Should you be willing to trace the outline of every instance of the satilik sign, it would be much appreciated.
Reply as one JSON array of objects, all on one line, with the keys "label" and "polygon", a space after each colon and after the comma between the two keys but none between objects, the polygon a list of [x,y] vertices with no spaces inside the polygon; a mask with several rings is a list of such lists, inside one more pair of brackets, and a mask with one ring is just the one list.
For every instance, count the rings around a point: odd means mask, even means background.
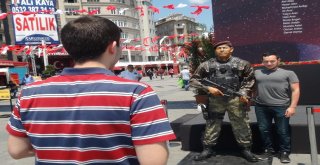
[{"label": "satilik sign", "polygon": [[53,14],[55,10],[56,4],[56,0],[11,0],[11,10],[13,14],[13,21],[15,41],[15,45],[40,45],[44,40],[46,44],[59,44],[58,28],[56,16]]}]

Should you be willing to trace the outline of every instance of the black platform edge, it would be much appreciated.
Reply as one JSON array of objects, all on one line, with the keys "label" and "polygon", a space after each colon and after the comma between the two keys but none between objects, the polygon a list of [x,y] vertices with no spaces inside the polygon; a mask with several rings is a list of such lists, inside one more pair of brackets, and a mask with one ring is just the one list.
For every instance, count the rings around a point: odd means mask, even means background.
[{"label": "black platform edge", "polygon": [[185,115],[171,122],[170,124],[177,138],[173,141],[180,141],[181,139],[180,128],[181,124],[182,124],[190,120],[198,115],[199,114],[185,114]]},{"label": "black platform edge", "polygon": [[[187,116],[177,119],[173,124],[174,130],[178,138],[176,139],[181,141],[181,149],[185,151],[189,151],[198,152],[202,151],[202,135],[204,131],[205,127],[205,122],[201,114],[192,115],[188,114]],[[294,119],[290,121],[291,125],[291,139],[292,147],[291,152],[301,154],[310,154],[310,146],[308,132],[308,128],[302,112],[296,112],[301,114],[297,115]],[[236,142],[229,122],[223,122],[221,133],[216,147],[219,149],[224,149],[232,151],[239,150],[239,148]],[[254,153],[258,153],[262,152],[262,144],[258,127],[256,121],[252,121],[250,125],[252,132],[252,137],[253,141],[252,150]],[[277,150],[278,142],[276,135],[275,125],[273,125],[272,132],[273,137],[274,141],[274,149]],[[318,120],[316,123],[316,137],[318,137],[320,137],[320,125]],[[318,138],[317,143],[318,153],[320,153],[320,139]],[[315,115],[316,119],[317,119],[318,115]]]},{"label": "black platform edge", "polygon": [[11,114],[2,114],[1,116],[0,114],[0,118],[7,118],[11,117]]},{"label": "black platform edge", "polygon": [[209,157],[211,158],[201,161],[194,161],[193,158],[196,155],[200,153],[194,152],[190,152],[185,158],[180,161],[177,165],[221,165],[272,165],[272,163],[273,159],[262,160],[258,162],[253,163],[247,161],[238,154],[240,153],[232,152],[223,152],[219,153],[218,151],[218,155],[214,157]]}]

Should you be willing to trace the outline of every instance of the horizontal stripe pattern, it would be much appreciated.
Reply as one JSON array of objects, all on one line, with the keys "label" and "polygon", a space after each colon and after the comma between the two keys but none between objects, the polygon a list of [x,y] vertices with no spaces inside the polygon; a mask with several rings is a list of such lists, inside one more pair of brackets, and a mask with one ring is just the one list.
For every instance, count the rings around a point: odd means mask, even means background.
[{"label": "horizontal stripe pattern", "polygon": [[133,144],[143,145],[144,144],[155,143],[170,140],[175,138],[163,108],[158,97],[151,87],[143,83],[126,80],[115,76],[111,76],[109,72],[99,71],[92,69],[84,75],[63,74],[60,76],[55,76],[43,81],[36,82],[24,87],[11,117],[7,125],[7,129],[9,133],[17,136],[28,136],[36,152],[37,157],[36,160],[37,164],[138,164]]}]

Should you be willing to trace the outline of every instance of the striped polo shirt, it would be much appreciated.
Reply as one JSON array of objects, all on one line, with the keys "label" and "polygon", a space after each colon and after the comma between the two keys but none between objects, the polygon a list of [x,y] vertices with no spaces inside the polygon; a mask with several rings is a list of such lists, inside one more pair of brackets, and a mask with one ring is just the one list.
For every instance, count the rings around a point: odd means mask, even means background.
[{"label": "striped polo shirt", "polygon": [[36,154],[36,164],[61,164],[65,165],[78,164],[117,164],[126,165],[139,164],[135,152],[134,145],[141,145],[155,143],[175,139],[175,136],[171,128],[167,117],[158,97],[154,91],[149,85],[139,82],[128,80],[115,76],[111,71],[100,68],[66,68],[60,75],[49,78],[45,80],[33,83],[24,87],[14,109],[11,117],[7,125],[7,130],[11,135],[29,138]]}]

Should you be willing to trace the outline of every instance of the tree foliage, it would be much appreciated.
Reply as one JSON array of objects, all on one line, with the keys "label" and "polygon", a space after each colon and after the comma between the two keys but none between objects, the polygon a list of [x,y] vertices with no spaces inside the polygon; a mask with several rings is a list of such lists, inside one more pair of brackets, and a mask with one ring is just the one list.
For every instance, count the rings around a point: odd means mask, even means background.
[{"label": "tree foliage", "polygon": [[210,34],[207,38],[203,36],[200,38],[199,38],[192,40],[190,44],[186,46],[187,51],[190,56],[190,70],[192,74],[202,62],[209,60],[209,59],[214,57],[214,50],[212,44],[214,41],[213,34]]},{"label": "tree foliage", "polygon": [[54,66],[53,65],[50,65],[46,66],[46,68],[42,73],[43,78],[47,78],[55,75],[56,72]]}]

